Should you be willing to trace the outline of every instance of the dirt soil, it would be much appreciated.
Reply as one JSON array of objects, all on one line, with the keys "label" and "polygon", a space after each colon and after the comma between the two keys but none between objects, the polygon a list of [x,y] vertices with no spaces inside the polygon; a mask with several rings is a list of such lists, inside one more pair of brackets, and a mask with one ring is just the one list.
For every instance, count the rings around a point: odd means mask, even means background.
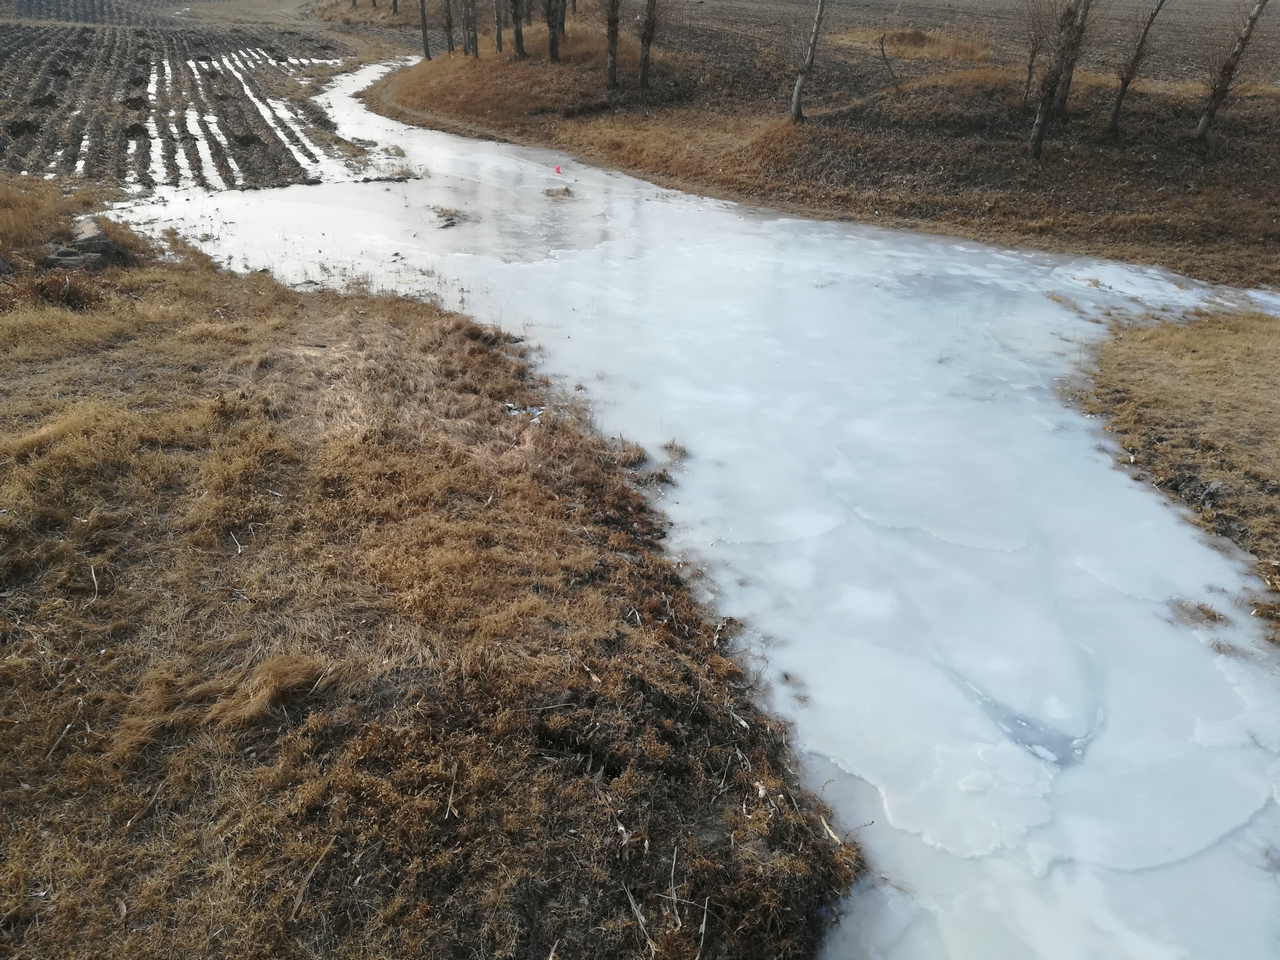
[{"label": "dirt soil", "polygon": [[[554,148],[678,188],[817,215],[941,232],[1000,243],[1158,264],[1197,278],[1248,286],[1280,284],[1280,91],[1274,74],[1276,31],[1269,21],[1246,62],[1246,77],[1204,146],[1191,140],[1204,90],[1186,79],[1188,58],[1203,66],[1206,34],[1232,36],[1232,4],[1170,7],[1147,71],[1130,94],[1119,140],[1102,137],[1116,83],[1110,73],[1128,35],[1125,19],[1100,18],[1085,68],[1077,77],[1067,126],[1053,131],[1044,161],[1032,162],[1024,153],[1034,109],[1022,103],[1025,72],[1013,4],[994,4],[982,17],[927,3],[893,12],[883,5],[834,15],[806,99],[809,122],[794,126],[785,117],[805,5],[716,1],[684,7],[662,36],[656,85],[648,92],[635,88],[635,38],[624,41],[621,90],[605,92],[599,27],[587,12],[571,25],[562,68],[495,56],[484,42],[480,60],[464,66],[445,56],[386,79],[365,98],[374,109],[418,124]],[[883,32],[898,85],[890,83],[876,43]],[[544,56],[545,40],[536,24],[531,31],[532,61]]]}]

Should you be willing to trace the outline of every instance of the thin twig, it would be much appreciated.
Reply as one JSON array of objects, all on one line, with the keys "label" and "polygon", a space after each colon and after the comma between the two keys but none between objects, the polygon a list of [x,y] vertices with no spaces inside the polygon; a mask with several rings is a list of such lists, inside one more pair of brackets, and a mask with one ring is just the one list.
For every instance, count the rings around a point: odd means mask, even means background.
[{"label": "thin twig", "polygon": [[99,596],[99,586],[94,565],[90,564],[91,577],[94,585],[94,600],[97,600]]},{"label": "thin twig", "polygon": [[704,945],[709,906],[709,896],[704,902],[704,916],[700,928],[700,935],[699,948],[694,960],[700,960],[702,950]]},{"label": "thin twig", "polygon": [[672,902],[672,906],[676,921],[676,930],[680,929],[683,925],[678,908],[678,900],[674,878],[675,872],[678,849],[673,849],[673,856],[670,883],[670,894]]},{"label": "thin twig", "polygon": [[456,781],[457,761],[455,760],[452,766],[450,791],[447,803],[445,818],[446,821],[451,813],[455,816],[459,816],[453,806],[453,800]]},{"label": "thin twig", "polygon": [[46,762],[49,760],[78,718],[83,707],[83,699],[78,699],[76,711],[71,720],[66,726],[53,745],[46,757]]},{"label": "thin twig", "polygon": [[650,950],[652,955],[656,956],[657,950],[657,946],[648,934],[647,927],[645,920],[638,904],[634,898],[626,884],[623,883],[624,890],[638,922],[640,930]]},{"label": "thin twig", "polygon": [[295,897],[290,918],[291,922],[295,919],[309,884],[320,864],[334,846],[337,839],[335,835],[315,862],[304,879]]}]

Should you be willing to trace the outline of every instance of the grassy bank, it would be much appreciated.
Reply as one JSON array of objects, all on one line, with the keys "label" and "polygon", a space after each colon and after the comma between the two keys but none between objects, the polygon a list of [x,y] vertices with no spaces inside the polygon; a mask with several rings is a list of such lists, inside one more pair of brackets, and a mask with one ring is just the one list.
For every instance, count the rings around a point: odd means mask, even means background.
[{"label": "grassy bank", "polygon": [[[1167,494],[1189,507],[1196,522],[1208,531],[1229,538],[1256,558],[1256,570],[1273,591],[1280,587],[1280,321],[1260,313],[1193,318],[1193,322],[1133,326],[1120,330],[1103,347],[1094,377],[1096,387],[1089,408],[1105,416],[1133,467]],[[1255,613],[1271,621],[1271,642],[1280,641],[1280,598],[1275,594],[1255,605]]]},{"label": "grassy bank", "polygon": [[509,338],[419,302],[289,291],[264,274],[231,276],[190,250],[94,276],[37,271],[34,244],[66,229],[67,202],[54,185],[14,181],[0,185],[0,246],[20,268],[0,285],[0,739],[0,953],[13,956],[688,957],[806,957],[814,952],[821,913],[855,877],[857,850],[834,842],[821,804],[794,783],[781,726],[752,707],[749,685],[726,650],[732,625],[709,621],[660,547],[661,526],[632,481],[645,470],[640,450],[596,437],[575,408],[551,402]]},{"label": "grassy bank", "polygon": [[1106,76],[1078,76],[1067,128],[1054,133],[1043,161],[1033,162],[1024,155],[1032,108],[1022,104],[1023,75],[988,62],[990,52],[975,39],[904,31],[888,45],[903,83],[886,87],[877,47],[863,31],[841,34],[828,43],[829,59],[814,78],[809,122],[794,126],[783,115],[794,67],[766,50],[735,59],[731,50],[660,56],[653,90],[635,88],[635,44],[623,43],[620,91],[604,91],[603,44],[594,26],[571,23],[562,66],[545,63],[545,29],[530,28],[528,62],[494,54],[486,43],[479,60],[447,55],[389,76],[365,96],[371,108],[407,122],[553,148],[682,189],[809,213],[942,232],[994,242],[1158,264],[1197,278],[1246,286],[1280,283],[1280,164],[1275,164],[1275,129],[1280,93],[1270,87],[1241,87],[1207,146],[1190,140],[1202,92],[1196,84],[1138,83],[1130,94],[1123,133],[1117,141],[1101,136],[1115,84]]}]

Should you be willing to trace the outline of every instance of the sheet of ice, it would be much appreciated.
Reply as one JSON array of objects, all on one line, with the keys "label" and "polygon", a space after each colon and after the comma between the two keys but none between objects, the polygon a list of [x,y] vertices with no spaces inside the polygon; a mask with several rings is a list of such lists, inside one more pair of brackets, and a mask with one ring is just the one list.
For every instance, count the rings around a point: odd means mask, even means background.
[{"label": "sheet of ice", "polygon": [[[872,870],[826,947],[831,960],[1060,960],[1185,958],[1271,960],[1280,955],[1280,688],[1276,661],[1243,600],[1257,586],[1239,554],[1205,541],[1163,497],[1120,470],[1099,425],[1062,405],[1056,389],[1105,333],[1101,311],[1239,303],[1271,305],[1266,299],[1202,287],[1153,269],[988,247],[939,237],[791,218],[667,191],[554,154],[415,130],[366,112],[350,95],[377,75],[369,70],[340,80],[326,99],[342,135],[397,146],[430,176],[412,183],[339,183],[237,194],[163,190],[130,214],[142,228],[179,227],[212,254],[243,269],[269,268],[295,285],[366,278],[378,287],[431,297],[531,336],[548,371],[584,388],[603,427],[657,450],[674,437],[692,452],[661,504],[674,523],[669,545],[707,566],[717,605],[748,624],[779,709],[793,719],[811,779],[866,850]],[[1178,603],[1208,604],[1231,619],[1216,627],[1184,623]]]}]

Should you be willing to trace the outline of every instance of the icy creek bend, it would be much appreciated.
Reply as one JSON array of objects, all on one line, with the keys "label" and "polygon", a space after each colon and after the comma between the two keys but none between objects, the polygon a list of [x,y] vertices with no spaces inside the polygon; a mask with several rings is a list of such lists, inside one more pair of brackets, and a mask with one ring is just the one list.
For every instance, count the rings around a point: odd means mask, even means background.
[{"label": "icy creek bend", "polygon": [[[240,193],[167,188],[125,210],[135,225],[157,234],[171,226],[234,269],[268,269],[295,286],[365,279],[375,288],[429,298],[529,337],[544,369],[570,389],[581,383],[603,431],[635,439],[656,455],[673,438],[691,451],[660,505],[674,524],[668,546],[708,570],[716,610],[744,621],[777,710],[791,720],[808,779],[866,852],[871,868],[826,943],[827,960],[1274,960],[1280,956],[1280,660],[1250,616],[1246,598],[1259,588],[1242,556],[1196,531],[1161,495],[1116,467],[1118,450],[1091,420],[1063,405],[1057,389],[1105,334],[1105,315],[1241,304],[1280,312],[1280,298],[1204,287],[1152,269],[989,247],[948,238],[812,221],[677,193],[549,153],[415,129],[370,113],[353,95],[390,68],[386,64],[340,78],[321,100],[345,137],[379,144],[381,173],[408,167],[422,179],[372,183],[331,164],[324,184]],[[1225,625],[1196,624],[1178,613],[1204,603],[1230,618]]]}]

